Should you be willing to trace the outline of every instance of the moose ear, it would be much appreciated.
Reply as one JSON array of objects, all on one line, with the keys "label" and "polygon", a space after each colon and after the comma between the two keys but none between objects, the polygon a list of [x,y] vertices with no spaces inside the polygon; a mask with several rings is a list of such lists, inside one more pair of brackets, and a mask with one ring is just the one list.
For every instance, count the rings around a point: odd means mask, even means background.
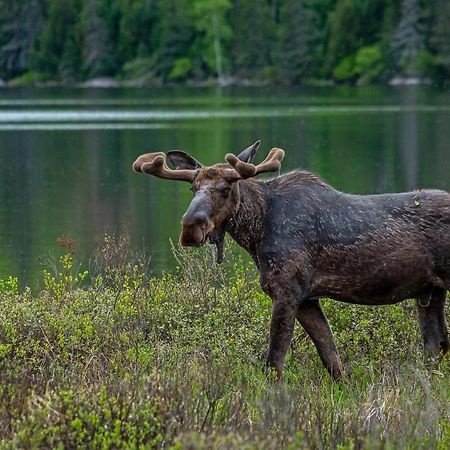
[{"label": "moose ear", "polygon": [[240,153],[237,157],[240,160],[247,163],[250,163],[259,147],[261,142],[260,139],[253,144],[249,147]]},{"label": "moose ear", "polygon": [[189,169],[193,170],[203,167],[200,163],[187,153],[180,151],[167,151],[167,156],[171,163],[172,163],[176,170],[185,169]]}]

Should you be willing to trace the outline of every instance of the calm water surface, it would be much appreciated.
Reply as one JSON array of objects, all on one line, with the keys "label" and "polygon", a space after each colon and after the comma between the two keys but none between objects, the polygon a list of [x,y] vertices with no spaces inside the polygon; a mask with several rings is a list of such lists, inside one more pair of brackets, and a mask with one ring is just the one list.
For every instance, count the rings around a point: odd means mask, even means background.
[{"label": "calm water surface", "polygon": [[129,234],[133,247],[143,248],[152,255],[151,266],[157,272],[175,267],[168,240],[178,238],[180,219],[192,196],[187,183],[166,181],[132,173],[130,166],[140,153],[176,149],[187,151],[205,164],[221,162],[227,152],[237,152],[259,139],[263,140],[258,161],[274,146],[285,148],[284,171],[299,167],[316,172],[338,189],[355,193],[375,193],[413,189],[422,186],[450,189],[450,94],[430,88],[363,88],[335,87],[327,88],[287,90],[268,88],[190,88],[110,90],[52,89],[0,90],[0,278],[10,275],[20,276],[22,283],[36,286],[41,268],[39,260],[57,249],[56,238],[62,235],[71,235],[78,244],[78,251],[89,257],[106,231]]}]

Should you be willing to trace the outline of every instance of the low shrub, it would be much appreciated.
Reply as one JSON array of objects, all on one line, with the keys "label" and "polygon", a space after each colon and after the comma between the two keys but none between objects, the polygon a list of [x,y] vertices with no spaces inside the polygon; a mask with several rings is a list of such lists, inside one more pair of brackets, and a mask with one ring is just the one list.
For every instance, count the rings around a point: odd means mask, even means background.
[{"label": "low shrub", "polygon": [[259,288],[257,274],[253,266],[234,255],[222,266],[217,265],[210,250],[174,249],[179,266],[176,273],[150,277],[145,259],[128,253],[126,241],[107,239],[96,257],[92,259],[88,275],[78,270],[73,251],[68,251],[56,271],[45,276],[43,290],[35,296],[29,290],[19,293],[14,282],[0,282],[0,432],[2,448],[168,448],[176,449],[211,448],[277,449],[282,448],[448,448],[450,443],[449,374],[448,358],[432,368],[423,365],[419,334],[412,302],[382,307],[362,307],[325,300],[324,305],[346,368],[346,379],[334,384],[323,367],[311,341],[298,326],[288,355],[284,380],[277,382],[263,372],[270,322],[270,300]]},{"label": "low shrub", "polygon": [[17,87],[32,86],[47,82],[51,80],[51,76],[47,73],[43,72],[31,71],[27,71],[21,75],[9,81],[9,85],[13,87]]},{"label": "low shrub", "polygon": [[334,69],[333,76],[337,81],[353,81],[358,80],[358,84],[367,84],[379,81],[384,69],[381,45],[375,44],[376,45],[362,47],[355,53],[343,58]]}]

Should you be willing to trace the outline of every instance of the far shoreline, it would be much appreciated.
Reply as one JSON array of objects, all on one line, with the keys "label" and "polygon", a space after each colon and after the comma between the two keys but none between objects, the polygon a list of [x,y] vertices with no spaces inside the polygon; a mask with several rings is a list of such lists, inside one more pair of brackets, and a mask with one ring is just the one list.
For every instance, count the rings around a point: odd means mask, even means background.
[{"label": "far shoreline", "polygon": [[167,82],[163,82],[159,80],[138,79],[130,80],[118,80],[112,77],[104,77],[94,78],[81,82],[71,82],[55,80],[48,80],[42,81],[21,79],[21,77],[7,81],[0,79],[0,89],[35,88],[57,88],[61,87],[85,89],[110,89],[133,88],[148,88],[185,87],[201,88],[208,87],[266,87],[270,86],[297,87],[301,86],[306,87],[361,86],[418,86],[431,85],[435,84],[431,79],[415,77],[396,76],[382,83],[365,83],[361,82],[347,83],[337,82],[331,79],[313,79],[305,80],[301,83],[288,85],[281,83],[277,83],[272,80],[253,80],[235,77],[228,77],[223,79],[189,80],[183,83]]}]

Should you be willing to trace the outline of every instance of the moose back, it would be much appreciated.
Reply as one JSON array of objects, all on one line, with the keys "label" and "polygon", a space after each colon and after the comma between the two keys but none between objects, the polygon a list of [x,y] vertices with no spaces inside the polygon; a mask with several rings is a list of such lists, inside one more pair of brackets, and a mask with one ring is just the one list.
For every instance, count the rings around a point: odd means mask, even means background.
[{"label": "moose back", "polygon": [[[449,340],[445,322],[444,307],[447,291],[450,287],[450,193],[437,190],[420,190],[406,193],[373,195],[351,195],[337,191],[312,173],[297,170],[268,180],[254,180],[259,173],[279,171],[284,151],[277,148],[272,149],[265,160],[257,165],[250,163],[261,142],[257,142],[238,155],[226,154],[226,162],[206,167],[182,151],[158,152],[141,155],[133,164],[133,170],[167,179],[187,181],[192,184],[194,197],[182,218],[181,245],[202,246],[207,240],[217,246],[217,262],[223,262],[223,240],[226,232],[251,255],[259,270],[262,289],[272,298],[272,314],[267,365],[282,374],[285,356],[291,341],[296,318],[312,339],[324,364],[335,380],[342,376],[342,366],[328,322],[321,309],[319,299],[323,297],[364,305],[380,305],[396,303],[412,297],[417,300],[418,316],[425,352],[432,358],[449,350]],[[168,168],[166,156],[175,168]]]}]

